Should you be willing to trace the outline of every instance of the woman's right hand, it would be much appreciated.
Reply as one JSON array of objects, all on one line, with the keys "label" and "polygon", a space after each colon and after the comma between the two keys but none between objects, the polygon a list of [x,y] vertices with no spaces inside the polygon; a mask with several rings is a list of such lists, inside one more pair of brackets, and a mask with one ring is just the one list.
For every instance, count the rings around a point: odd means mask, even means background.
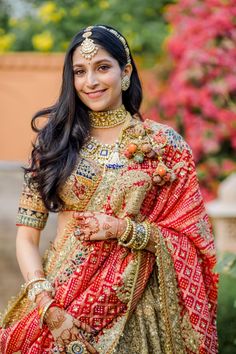
[{"label": "woman's right hand", "polygon": [[94,333],[90,326],[76,319],[64,310],[57,306],[49,308],[47,312],[45,318],[45,322],[52,334],[60,352],[61,353],[66,353],[66,349],[68,345],[72,342],[77,341],[83,343],[86,348],[88,353],[97,354],[96,350],[85,338],[83,334],[83,330],[88,333]]}]

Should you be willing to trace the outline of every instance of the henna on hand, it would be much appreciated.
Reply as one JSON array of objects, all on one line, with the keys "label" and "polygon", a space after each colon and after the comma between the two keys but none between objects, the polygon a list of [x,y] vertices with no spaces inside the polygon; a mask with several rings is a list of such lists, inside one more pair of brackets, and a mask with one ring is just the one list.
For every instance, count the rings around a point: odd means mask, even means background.
[{"label": "henna on hand", "polygon": [[65,312],[61,308],[55,307],[53,307],[49,309],[45,316],[45,320],[48,327],[51,331],[58,329],[62,326],[63,323],[66,319]]},{"label": "henna on hand", "polygon": [[90,344],[83,333],[85,331],[92,334],[94,332],[90,326],[74,318],[68,313],[64,310],[58,307],[51,307],[45,317],[49,330],[51,331],[56,343],[59,348],[60,352],[66,352],[66,347],[72,342],[78,340],[82,342],[86,347],[89,352],[95,354],[97,353],[96,349]]},{"label": "henna on hand", "polygon": [[118,240],[125,231],[127,226],[127,221],[124,219],[118,219],[118,225],[117,234],[117,238]]},{"label": "henna on hand", "polygon": [[102,213],[98,212],[85,212],[81,213],[75,213],[74,215],[78,222],[78,227],[79,231],[74,235],[80,239],[86,241],[94,241],[111,239],[115,239],[119,238],[121,234],[125,231],[126,226],[126,222],[122,219]]}]

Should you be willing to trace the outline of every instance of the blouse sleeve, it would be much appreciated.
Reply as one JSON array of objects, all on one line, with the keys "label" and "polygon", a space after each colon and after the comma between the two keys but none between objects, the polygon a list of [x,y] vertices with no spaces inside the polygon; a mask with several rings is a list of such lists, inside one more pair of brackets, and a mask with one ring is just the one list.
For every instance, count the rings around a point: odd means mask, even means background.
[{"label": "blouse sleeve", "polygon": [[45,227],[47,220],[48,216],[48,212],[47,208],[46,208],[38,190],[38,187],[36,183],[30,183],[29,175],[26,175],[24,181],[22,192],[20,198],[18,211],[17,216],[16,225],[18,226],[22,225],[27,226],[41,230]]}]

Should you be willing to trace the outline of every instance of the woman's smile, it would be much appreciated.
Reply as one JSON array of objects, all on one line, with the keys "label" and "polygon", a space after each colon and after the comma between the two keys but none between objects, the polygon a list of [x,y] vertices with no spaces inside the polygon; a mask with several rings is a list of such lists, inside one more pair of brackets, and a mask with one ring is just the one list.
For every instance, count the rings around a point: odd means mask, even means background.
[{"label": "woman's smile", "polygon": [[85,93],[89,98],[94,99],[100,98],[107,89],[101,89],[103,90],[98,90],[89,92],[85,92]]}]

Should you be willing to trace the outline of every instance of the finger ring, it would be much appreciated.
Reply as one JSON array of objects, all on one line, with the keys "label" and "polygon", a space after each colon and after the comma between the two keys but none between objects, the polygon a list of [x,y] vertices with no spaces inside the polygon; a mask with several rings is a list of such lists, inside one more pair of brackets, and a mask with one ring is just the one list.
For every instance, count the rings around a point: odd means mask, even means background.
[{"label": "finger ring", "polygon": [[77,228],[74,233],[75,236],[79,236],[81,233],[80,229],[78,228]]},{"label": "finger ring", "polygon": [[79,341],[74,341],[72,342],[68,345],[66,353],[69,354],[88,354],[88,352],[85,345]]}]

